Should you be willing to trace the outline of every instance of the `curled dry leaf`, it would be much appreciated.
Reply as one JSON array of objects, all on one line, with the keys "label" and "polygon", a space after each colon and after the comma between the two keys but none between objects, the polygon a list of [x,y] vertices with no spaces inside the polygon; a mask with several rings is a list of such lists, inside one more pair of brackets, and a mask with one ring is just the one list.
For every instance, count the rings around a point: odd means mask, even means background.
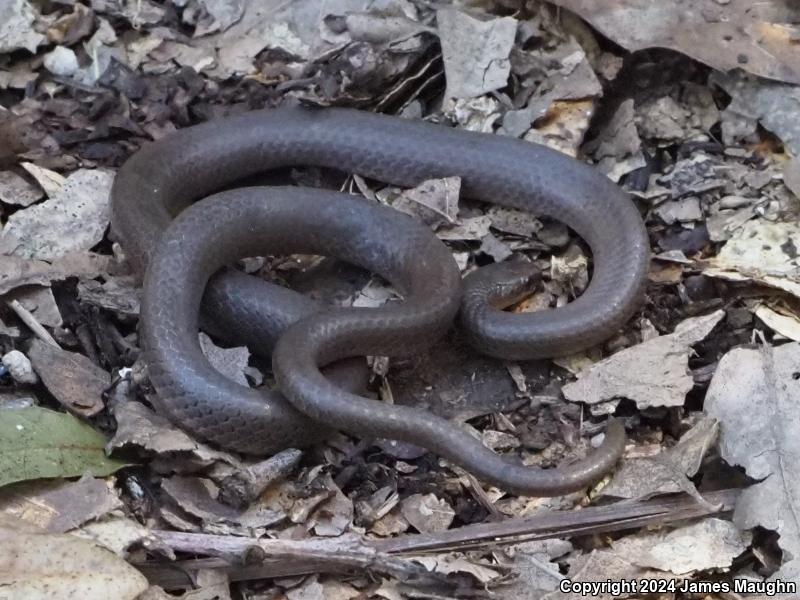
[{"label": "curled dry leaf", "polygon": [[790,340],[796,341],[800,341],[800,319],[795,315],[788,311],[777,311],[765,305],[760,305],[755,309],[754,313],[765,325],[777,333]]}]

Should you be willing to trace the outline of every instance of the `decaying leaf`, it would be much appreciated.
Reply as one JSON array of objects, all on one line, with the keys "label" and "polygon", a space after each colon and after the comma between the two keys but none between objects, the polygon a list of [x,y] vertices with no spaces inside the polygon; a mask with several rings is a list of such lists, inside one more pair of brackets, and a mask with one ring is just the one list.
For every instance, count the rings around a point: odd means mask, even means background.
[{"label": "decaying leaf", "polygon": [[105,271],[109,262],[108,257],[92,253],[75,253],[53,261],[47,261],[21,258],[16,256],[0,255],[0,296],[18,287],[29,285],[48,285],[53,281],[62,280],[71,276],[93,277]]},{"label": "decaying leaf", "polygon": [[437,11],[438,32],[441,42],[447,85],[446,98],[471,98],[505,86],[510,72],[509,56],[517,28],[517,21],[510,17],[483,19],[477,18],[455,9],[448,8]]},{"label": "decaying leaf", "polygon": [[778,347],[763,345],[756,349],[737,348],[724,355],[711,382],[705,401],[706,411],[721,422],[720,456],[732,465],[741,465],[750,477],[761,481],[744,491],[736,506],[734,522],[744,530],[759,526],[779,532],[779,544],[783,550],[786,564],[800,559],[800,522],[797,518],[800,494],[800,422],[797,418],[797,399],[800,395],[800,344],[792,342]]},{"label": "decaying leaf", "polygon": [[58,597],[91,600],[105,600],[112,598],[121,600],[134,599],[149,586],[144,576],[110,551],[84,539],[64,534],[30,533],[0,528],[0,588],[5,598],[43,598],[52,597],[56,589]]},{"label": "decaying leaf", "polygon": [[110,384],[111,378],[108,372],[93,363],[85,355],[66,351],[37,339],[31,345],[29,355],[35,370],[53,396],[68,410],[84,417],[94,416],[104,408],[103,395]]},{"label": "decaying leaf", "polygon": [[595,364],[580,375],[577,381],[565,385],[562,390],[568,400],[593,404],[622,397],[634,400],[640,408],[659,406],[682,406],[686,395],[694,384],[688,363],[692,345],[705,338],[724,316],[724,311],[719,310],[709,315],[688,319],[678,325],[672,334],[658,337],[621,351]]},{"label": "decaying leaf", "polygon": [[[188,468],[192,462],[206,466],[218,460],[232,464],[238,464],[238,460],[231,455],[211,448],[194,440],[183,431],[175,427],[165,418],[156,414],[139,402],[128,402],[115,407],[114,413],[117,423],[116,433],[108,444],[109,450],[128,448],[136,448],[162,456],[165,460],[165,467],[172,465],[167,459],[172,455],[187,454],[183,462]],[[190,462],[187,457],[193,458]]]},{"label": "decaying leaf", "polygon": [[123,467],[127,463],[106,457],[103,449],[106,439],[91,427],[71,415],[36,407],[0,410],[0,485],[30,479],[80,476],[87,472],[100,476],[110,474]]},{"label": "decaying leaf", "polygon": [[[567,576],[572,582],[583,583],[630,580],[635,579],[675,579],[674,575],[665,573],[652,569],[640,567],[621,557],[612,549],[600,549],[584,555],[580,555],[571,560]],[[542,596],[542,600],[584,600],[587,596],[579,591],[565,591],[557,590]],[[604,593],[592,593],[592,597],[602,600],[616,600],[621,594]]]},{"label": "decaying leaf", "polygon": [[739,68],[763,77],[800,84],[800,62],[794,41],[798,30],[781,10],[781,3],[766,2],[756,7],[748,0],[694,0],[690,2],[666,3],[659,0],[554,0],[555,4],[571,10],[587,20],[604,34],[631,51],[657,47],[674,49],[722,71],[727,71]]},{"label": "decaying leaf", "polygon": [[122,507],[122,503],[109,484],[103,480],[85,476],[75,482],[56,480],[40,480],[9,486],[0,490],[0,511],[23,520],[51,533],[63,533],[76,528],[91,520],[96,519]]},{"label": "decaying leaf", "polygon": [[26,207],[42,198],[43,194],[42,190],[31,184],[23,178],[12,171],[0,171],[0,201],[10,204]]},{"label": "decaying leaf", "polygon": [[34,24],[38,14],[28,0],[5,0],[0,6],[0,53],[12,52],[18,49],[25,49],[32,53],[36,52],[37,47],[45,41],[45,36],[35,30]]},{"label": "decaying leaf", "polygon": [[760,305],[755,309],[754,313],[765,325],[777,333],[790,340],[796,341],[800,341],[800,319],[793,314],[787,311],[777,311],[765,305]]},{"label": "decaying leaf", "polygon": [[53,260],[72,252],[88,250],[101,241],[109,221],[109,197],[113,175],[106,171],[85,169],[76,171],[69,176],[60,190],[48,200],[14,213],[5,225],[0,243],[4,251],[20,257],[44,260]]},{"label": "decaying leaf", "polygon": [[615,472],[611,481],[601,491],[601,496],[609,496],[623,498],[644,498],[657,494],[669,494],[683,491],[703,501],[693,483],[688,479],[697,473],[708,450],[713,447],[717,439],[719,428],[717,420],[706,416],[682,436],[675,446],[652,456],[635,457],[625,458]]},{"label": "decaying leaf", "polygon": [[245,376],[245,369],[247,368],[250,355],[249,351],[246,347],[224,348],[218,346],[205,334],[201,332],[199,336],[201,348],[206,357],[214,368],[226,377],[234,382],[244,386],[249,386],[248,382]]},{"label": "decaying leaf", "polygon": [[641,148],[642,144],[635,123],[634,101],[630,99],[622,102],[611,119],[597,137],[584,146],[584,150],[592,155],[596,162],[599,169],[605,173],[614,181],[619,181],[622,176],[645,165],[645,159]]},{"label": "decaying leaf", "polygon": [[644,568],[651,568],[677,575],[686,575],[699,571],[729,568],[736,557],[742,554],[751,543],[751,535],[747,532],[741,532],[732,522],[714,518],[711,518],[667,532],[649,532],[633,536],[628,536],[614,542],[613,547],[615,553],[631,563]]},{"label": "decaying leaf", "polygon": [[69,532],[71,535],[90,540],[100,546],[106,548],[121,557],[125,557],[129,548],[136,544],[146,545],[152,548],[157,548],[167,556],[171,556],[169,549],[163,547],[159,540],[145,527],[133,519],[124,517],[113,517],[91,522]]},{"label": "decaying leaf", "polygon": [[434,494],[414,494],[404,499],[400,504],[403,517],[421,533],[433,533],[448,530],[454,518],[455,513],[448,503]]},{"label": "decaying leaf", "polygon": [[457,219],[459,207],[459,197],[461,181],[459,177],[449,177],[447,178],[425,181],[413,188],[402,191],[391,203],[392,207],[423,221],[435,229],[444,224],[454,224]]},{"label": "decaying leaf", "polygon": [[522,600],[540,600],[545,593],[557,590],[560,583],[564,578],[554,560],[562,557],[573,549],[572,544],[566,540],[554,539],[521,543],[511,547],[507,552],[513,556],[513,566],[517,579],[513,581],[509,587],[500,588],[507,597]]},{"label": "decaying leaf", "polygon": [[800,90],[797,86],[762,80],[739,73],[715,74],[711,80],[732,96],[732,100],[723,114],[723,133],[728,143],[736,142],[738,137],[747,137],[741,134],[755,132],[757,122],[781,139],[793,156],[800,156],[800,125],[797,121],[796,117],[800,102]]}]

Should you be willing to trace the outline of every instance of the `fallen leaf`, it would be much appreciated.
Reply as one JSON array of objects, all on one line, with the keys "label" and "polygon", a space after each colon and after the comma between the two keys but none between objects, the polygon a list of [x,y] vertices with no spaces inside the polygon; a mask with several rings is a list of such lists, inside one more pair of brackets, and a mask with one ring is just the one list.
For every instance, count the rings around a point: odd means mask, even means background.
[{"label": "fallen leaf", "polygon": [[638,0],[623,2],[616,0],[554,0],[554,3],[576,13],[588,21],[605,35],[630,51],[652,48],[669,48],[683,53],[720,71],[743,69],[763,77],[800,84],[800,58],[797,54],[795,44],[797,29],[792,23],[786,21],[787,12],[781,12],[780,4],[765,3],[757,8],[748,0],[694,0],[687,2],[665,4],[660,0]]},{"label": "fallen leaf", "polygon": [[126,279],[115,277],[104,276],[105,281],[101,283],[93,279],[82,278],[78,283],[77,290],[80,301],[108,310],[127,317],[138,317],[140,310],[140,298],[142,290],[141,286],[136,286],[130,278]]},{"label": "fallen leaf", "polygon": [[29,356],[36,372],[52,395],[68,410],[84,417],[94,416],[104,408],[103,396],[111,382],[110,374],[81,354],[65,351],[35,338],[29,350]]},{"label": "fallen leaf", "polygon": [[0,295],[4,295],[16,288],[27,285],[48,285],[53,281],[59,281],[74,276],[93,277],[102,273],[107,269],[109,260],[106,256],[90,253],[75,253],[53,261],[47,261],[22,258],[14,256],[0,255]]},{"label": "fallen leaf", "polygon": [[754,314],[769,328],[788,339],[795,341],[800,341],[800,319],[793,314],[789,313],[779,312],[767,306],[762,304],[755,309]]},{"label": "fallen leaf", "polygon": [[44,191],[47,196],[52,198],[59,192],[66,182],[66,177],[55,171],[41,167],[33,163],[28,162],[24,162],[20,164],[37,182]]},{"label": "fallen leaf", "polygon": [[400,504],[403,517],[415,528],[421,533],[434,533],[447,530],[453,522],[455,514],[451,506],[444,500],[432,494],[414,494],[404,499]]},{"label": "fallen leaf", "polygon": [[629,99],[622,102],[612,117],[599,133],[597,137],[584,145],[584,151],[593,157],[599,169],[615,182],[619,181],[623,175],[645,166],[645,159],[642,150],[642,144],[635,122],[634,99]]},{"label": "fallen leaf", "polygon": [[352,500],[345,495],[333,480],[330,474],[326,473],[317,480],[322,483],[329,492],[327,497],[314,511],[312,515],[314,533],[320,536],[333,537],[341,535],[351,527],[354,514],[354,508]]},{"label": "fallen leaf", "polygon": [[625,458],[615,472],[611,480],[600,492],[599,496],[603,497],[607,496],[630,499],[642,499],[658,494],[665,494],[683,492],[690,494],[702,502],[702,498],[689,478],[697,474],[703,459],[711,448],[716,444],[719,428],[717,421],[710,417],[703,417],[690,430],[683,434],[676,445],[652,456]]},{"label": "fallen leaf", "polygon": [[391,201],[391,206],[424,222],[434,229],[445,223],[454,224],[457,218],[459,207],[459,198],[461,182],[460,177],[448,177],[448,178],[429,180],[425,181],[413,188],[401,191],[399,195]]},{"label": "fallen leaf", "polygon": [[800,395],[800,344],[790,343],[776,347],[762,345],[757,349],[735,348],[722,357],[706,394],[705,410],[721,423],[720,456],[730,464],[742,466],[750,477],[760,481],[743,491],[734,512],[734,521],[742,530],[759,526],[776,531],[780,536],[777,542],[783,550],[787,566],[800,558],[800,522],[797,517],[800,491],[800,422],[796,417],[796,400]]},{"label": "fallen leaf", "polygon": [[139,572],[113,553],[87,540],[65,534],[27,533],[0,528],[0,587],[5,598],[30,599],[54,597],[54,593],[63,598],[80,598],[84,600],[104,600],[111,598],[118,600],[134,599],[148,587],[147,579]]},{"label": "fallen leaf", "polygon": [[74,172],[69,176],[60,190],[48,200],[21,210],[10,216],[4,228],[1,243],[5,252],[19,257],[46,260],[56,259],[72,252],[88,250],[101,241],[109,222],[109,197],[113,175],[106,171],[83,169]]},{"label": "fallen leaf", "polygon": [[43,197],[42,190],[33,185],[12,171],[0,171],[0,201],[10,204],[25,207],[30,205]]},{"label": "fallen leaf", "polygon": [[227,378],[234,382],[244,386],[249,386],[248,382],[245,376],[245,370],[247,369],[250,356],[249,350],[245,347],[223,348],[216,345],[206,334],[201,332],[199,335],[200,345],[203,353],[215,369]]},{"label": "fallen leaf", "polygon": [[159,455],[164,459],[173,455],[186,455],[180,461],[188,468],[191,464],[189,457],[204,467],[218,460],[236,465],[239,461],[231,455],[211,448],[194,440],[181,430],[175,427],[165,418],[155,413],[140,403],[130,401],[114,407],[114,415],[117,422],[117,428],[114,436],[108,444],[109,450],[136,448]]},{"label": "fallen leaf", "polygon": [[795,250],[800,247],[800,225],[796,222],[772,222],[764,220],[753,220],[746,223],[726,243],[715,257],[709,260],[709,265],[717,270],[734,271],[754,279],[763,279],[767,277],[782,277],[796,283],[800,282],[800,256]]},{"label": "fallen leaf", "polygon": [[71,415],[36,407],[0,410],[0,486],[19,481],[42,478],[70,477],[80,476],[87,472],[102,476],[113,473],[128,463],[107,457],[103,450],[105,439],[101,434]]},{"label": "fallen leaf", "polygon": [[510,17],[480,19],[455,9],[446,8],[437,11],[438,32],[441,43],[447,86],[445,94],[446,98],[472,98],[506,86],[510,71],[509,56],[517,30],[517,21]]},{"label": "fallen leaf", "polygon": [[[660,580],[667,579],[673,580],[676,576],[651,569],[642,568],[621,557],[613,549],[599,549],[587,554],[582,554],[569,561],[569,569],[566,576],[572,583],[585,583],[589,584],[608,581],[618,583],[631,580],[656,579]],[[587,595],[578,591],[566,591],[557,590],[542,596],[540,600],[585,600]],[[601,592],[592,594],[592,598],[600,600],[614,600],[618,598],[632,596],[622,592],[615,594]]]},{"label": "fallen leaf", "polygon": [[786,146],[793,156],[800,156],[800,125],[797,121],[796,116],[800,100],[800,88],[794,85],[762,80],[737,72],[728,74],[713,73],[709,81],[723,88],[733,98],[722,114],[723,120],[723,133],[726,143],[737,143],[737,137],[735,129],[730,135],[726,130],[726,122],[732,117],[748,124],[744,131],[755,131],[756,122],[761,123],[765,129],[775,134]]},{"label": "fallen leaf", "polygon": [[23,520],[51,533],[63,533],[105,515],[114,510],[122,507],[122,503],[111,487],[105,480],[85,476],[76,482],[56,480],[38,480],[5,487],[0,492],[0,511]]},{"label": "fallen leaf", "polygon": [[565,399],[595,404],[617,398],[627,398],[635,401],[640,409],[657,406],[682,406],[694,383],[688,363],[692,345],[704,339],[724,317],[724,311],[719,310],[709,315],[688,319],[679,324],[672,334],[661,336],[623,350],[595,364],[580,375],[577,381],[565,385],[562,389]]},{"label": "fallen leaf", "polygon": [[551,539],[521,543],[511,547],[508,552],[513,555],[513,568],[517,577],[509,586],[504,588],[505,595],[520,600],[540,600],[545,593],[555,591],[564,577],[560,572],[558,564],[552,561],[565,555],[573,549],[572,544],[568,540]]},{"label": "fallen leaf", "polygon": [[89,540],[121,557],[125,557],[129,548],[134,545],[145,545],[151,549],[157,549],[163,552],[165,556],[170,556],[171,550],[164,548],[162,543],[145,527],[131,518],[119,517],[113,517],[104,520],[91,522],[69,532],[71,535]]},{"label": "fallen leaf", "polygon": [[471,575],[479,582],[484,584],[499,578],[501,574],[500,570],[494,565],[490,565],[471,560],[454,553],[447,554],[439,554],[431,556],[410,556],[414,561],[422,564],[429,570],[444,574],[463,573]]},{"label": "fallen leaf", "polygon": [[32,4],[26,0],[6,0],[0,4],[0,54],[10,53],[20,49],[25,49],[35,55],[38,46],[46,41],[45,35],[37,32],[34,26],[38,16]]},{"label": "fallen leaf", "polygon": [[696,523],[667,532],[650,532],[622,538],[613,543],[613,550],[620,557],[643,568],[652,568],[677,575],[688,575],[698,571],[730,568],[734,559],[743,553],[751,543],[751,533],[741,531],[731,522],[716,518],[708,518]]},{"label": "fallen leaf", "polygon": [[63,326],[63,319],[58,305],[50,287],[32,285],[17,288],[7,293],[3,299],[10,305],[15,301],[32,316],[37,323],[44,326],[56,328]]}]

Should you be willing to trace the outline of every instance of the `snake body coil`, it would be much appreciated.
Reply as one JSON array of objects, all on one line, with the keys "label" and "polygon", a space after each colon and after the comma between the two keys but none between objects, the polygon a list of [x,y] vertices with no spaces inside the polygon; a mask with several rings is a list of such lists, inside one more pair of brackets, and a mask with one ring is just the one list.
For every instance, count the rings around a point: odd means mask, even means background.
[{"label": "snake body coil", "polygon": [[[112,194],[112,227],[139,272],[149,264],[142,303],[142,344],[161,410],[180,425],[207,440],[240,452],[261,453],[310,442],[323,429],[316,422],[355,434],[406,440],[447,457],[481,478],[509,490],[532,495],[551,495],[579,489],[605,474],[622,454],[625,433],[619,423],[611,422],[604,445],[586,459],[568,467],[544,471],[508,463],[452,423],[415,409],[372,402],[329,382],[318,367],[353,356],[409,354],[431,343],[444,332],[461,304],[461,320],[473,344],[482,352],[503,358],[524,359],[565,354],[599,343],[614,333],[636,310],[643,288],[648,261],[647,236],[637,210],[615,185],[583,164],[545,148],[522,141],[344,109],[311,110],[296,108],[255,112],[186,129],[140,150],[119,171]],[[595,269],[588,289],[576,301],[555,310],[518,315],[491,307],[501,284],[494,276],[476,275],[467,279],[464,294],[452,256],[425,227],[384,207],[334,193],[293,188],[242,188],[223,192],[187,208],[190,203],[230,186],[245,177],[274,168],[299,165],[331,167],[397,185],[415,185],[428,178],[458,175],[465,196],[557,218],[576,231],[591,247]],[[241,257],[286,252],[330,254],[368,268],[388,279],[404,293],[404,300],[376,309],[340,309],[318,312],[296,293],[232,270],[215,271]],[[215,372],[202,355],[196,336],[202,291],[205,319],[252,347],[274,348],[273,366],[279,387],[289,399],[236,385]]]}]

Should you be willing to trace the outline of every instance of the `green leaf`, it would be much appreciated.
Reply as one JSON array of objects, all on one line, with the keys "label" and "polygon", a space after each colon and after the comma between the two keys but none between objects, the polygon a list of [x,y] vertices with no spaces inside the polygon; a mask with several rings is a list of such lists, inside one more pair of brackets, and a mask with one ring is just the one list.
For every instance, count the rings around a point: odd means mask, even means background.
[{"label": "green leaf", "polygon": [[70,414],[53,411],[34,406],[21,409],[0,409],[0,486],[19,481],[32,479],[80,476],[88,471],[97,476],[108,475],[129,463],[106,457],[104,450],[106,441],[103,435]]}]

